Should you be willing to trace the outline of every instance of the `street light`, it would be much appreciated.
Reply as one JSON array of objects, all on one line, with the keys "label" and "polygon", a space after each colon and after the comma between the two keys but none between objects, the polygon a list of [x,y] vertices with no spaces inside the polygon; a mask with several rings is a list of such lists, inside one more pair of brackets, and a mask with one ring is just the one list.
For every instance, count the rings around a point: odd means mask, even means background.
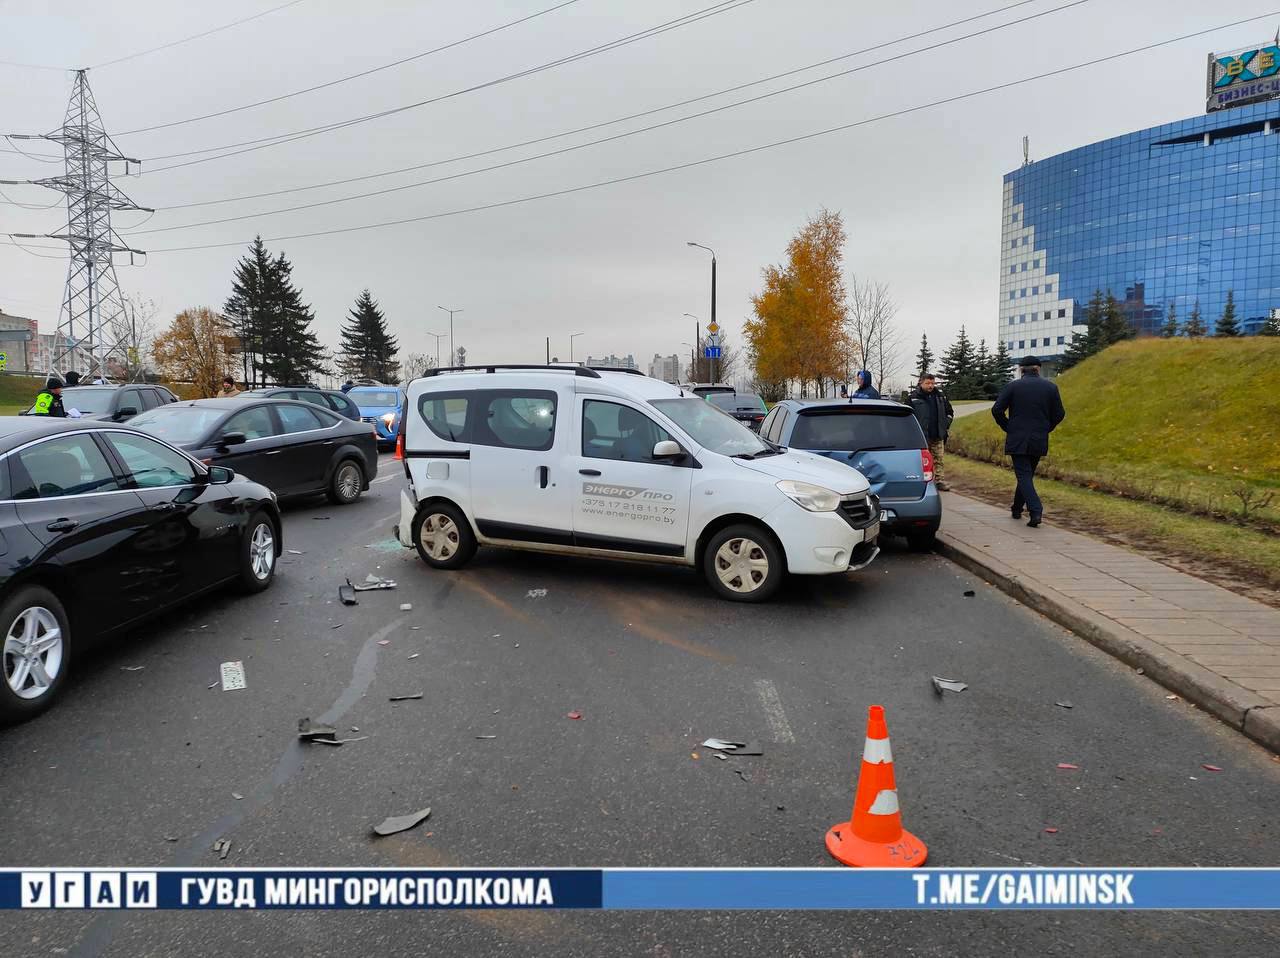
[{"label": "street light", "polygon": [[[695,319],[695,342],[691,349],[691,355],[690,380],[696,382],[697,380],[697,358],[696,354],[701,344],[700,319],[695,315],[687,312],[682,314],[683,316]],[[682,345],[690,345],[687,342]]]},{"label": "street light", "polygon": [[436,341],[437,365],[438,369],[440,366],[440,339],[447,335],[443,333],[437,334],[433,332],[427,332],[427,335],[434,336]]},{"label": "street light", "polygon": [[460,308],[456,309],[452,309],[442,306],[437,306],[441,309],[449,314],[450,321],[449,332],[451,351],[451,364],[453,363],[455,354],[454,348],[453,327],[453,315],[464,310]]},{"label": "street light", "polygon": [[570,344],[570,362],[574,363],[574,338],[585,334],[581,332],[571,334],[569,338]]},{"label": "street light", "polygon": [[[686,244],[691,247],[701,248],[711,253],[711,311],[709,328],[716,331],[713,335],[718,334],[718,327],[716,321],[716,256],[714,250],[709,247],[699,243],[690,241]],[[710,362],[711,381],[715,382],[715,361],[713,357]]]}]

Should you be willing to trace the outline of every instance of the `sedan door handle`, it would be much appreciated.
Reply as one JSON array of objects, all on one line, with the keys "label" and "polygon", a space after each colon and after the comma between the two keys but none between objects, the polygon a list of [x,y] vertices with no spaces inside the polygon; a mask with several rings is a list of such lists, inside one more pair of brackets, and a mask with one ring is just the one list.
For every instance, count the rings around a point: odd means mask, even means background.
[{"label": "sedan door handle", "polygon": [[601,475],[601,471],[594,469],[580,469],[579,471],[580,475],[597,477]]},{"label": "sedan door handle", "polygon": [[278,449],[266,451],[265,455],[269,456],[278,454],[283,450]]},{"label": "sedan door handle", "polygon": [[66,518],[62,518],[49,522],[46,527],[47,530],[53,532],[68,532],[73,530],[78,527],[79,523],[77,520]]},{"label": "sedan door handle", "polygon": [[163,512],[174,511],[177,507],[177,504],[173,502],[162,502],[156,504],[151,507],[152,511]]}]

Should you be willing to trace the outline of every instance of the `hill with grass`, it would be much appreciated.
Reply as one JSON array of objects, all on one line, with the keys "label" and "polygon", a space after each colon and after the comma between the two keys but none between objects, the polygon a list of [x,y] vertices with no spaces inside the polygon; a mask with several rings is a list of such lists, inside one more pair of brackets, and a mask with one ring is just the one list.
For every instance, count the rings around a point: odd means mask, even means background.
[{"label": "hill with grass", "polygon": [[[1121,495],[1172,505],[1197,513],[1232,518],[1280,530],[1280,389],[1273,387],[1280,365],[1280,338],[1252,337],[1236,339],[1144,339],[1118,343],[1056,378],[1068,416],[1051,438],[1051,454],[1041,465],[1043,474]],[[988,414],[957,419],[948,442],[949,451],[978,460],[1003,463],[1003,435]]]}]

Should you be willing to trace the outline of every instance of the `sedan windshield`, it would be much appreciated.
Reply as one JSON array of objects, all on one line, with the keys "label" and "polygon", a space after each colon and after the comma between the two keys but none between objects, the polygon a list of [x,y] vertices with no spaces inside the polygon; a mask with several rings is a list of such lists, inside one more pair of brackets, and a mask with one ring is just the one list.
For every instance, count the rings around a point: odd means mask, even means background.
[{"label": "sedan windshield", "polygon": [[226,415],[226,409],[210,408],[187,405],[167,405],[142,414],[128,421],[130,426],[161,438],[175,445],[191,445],[203,439],[220,419]]},{"label": "sedan windshield", "polygon": [[62,389],[62,398],[64,406],[67,410],[75,409],[83,414],[94,415],[104,414],[109,411],[113,399],[116,393],[116,389],[95,387],[71,387]]},{"label": "sedan windshield", "polygon": [[747,428],[702,398],[675,399],[653,400],[652,404],[677,424],[700,445],[709,450],[727,456],[753,456],[763,454],[772,454],[775,450],[761,440]]},{"label": "sedan windshield", "polygon": [[358,391],[353,390],[349,395],[360,407],[394,407],[398,405],[398,394],[395,390],[373,391]]}]

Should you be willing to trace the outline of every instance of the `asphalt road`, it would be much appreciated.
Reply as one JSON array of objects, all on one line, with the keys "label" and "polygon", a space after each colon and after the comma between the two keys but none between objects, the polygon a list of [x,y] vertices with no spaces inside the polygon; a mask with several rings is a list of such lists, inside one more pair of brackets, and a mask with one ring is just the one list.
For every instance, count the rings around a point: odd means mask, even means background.
[{"label": "asphalt road", "polygon": [[[1280,764],[1260,748],[938,557],[890,547],[870,569],[842,580],[795,581],[763,608],[721,603],[688,571],[485,551],[462,573],[435,573],[390,539],[401,479],[387,460],[372,493],[348,508],[311,503],[286,511],[284,560],[274,587],[258,597],[213,596],[82,659],[62,702],[39,720],[0,732],[0,863],[7,865],[220,865],[211,843],[229,838],[228,866],[675,865],[833,866],[822,843],[827,827],[848,816],[869,703],[887,707],[905,824],[929,844],[931,865],[1280,865]],[[1264,913],[359,913],[9,913],[0,925],[0,955],[651,955],[1280,954],[1280,918]],[[295,741],[301,716],[332,722],[361,740],[334,749]],[[373,573],[397,579],[397,591],[362,593],[357,608],[338,603],[337,584]],[[697,743],[710,736],[759,740],[764,756],[720,761]],[[375,840],[372,824],[427,805],[434,814],[414,831]],[[224,660],[243,660],[249,688],[231,693],[209,687]],[[968,681],[968,692],[934,697],[931,673]],[[391,704],[388,696],[420,692],[423,699]]]}]

